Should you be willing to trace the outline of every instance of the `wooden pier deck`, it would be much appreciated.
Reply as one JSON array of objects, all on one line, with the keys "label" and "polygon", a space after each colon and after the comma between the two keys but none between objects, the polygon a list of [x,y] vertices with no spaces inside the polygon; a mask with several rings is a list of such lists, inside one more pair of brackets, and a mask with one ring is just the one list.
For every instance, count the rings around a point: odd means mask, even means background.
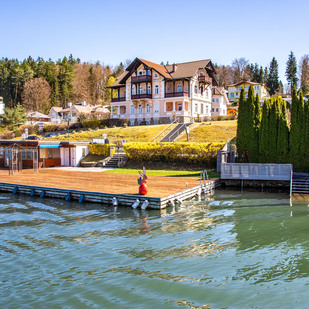
[{"label": "wooden pier deck", "polygon": [[[138,186],[137,181],[138,175],[130,175],[106,173],[97,173],[81,171],[70,171],[58,169],[40,169],[38,173],[33,173],[33,170],[25,170],[14,175],[9,175],[8,170],[0,170],[0,190],[12,192],[14,191],[22,193],[36,195],[65,198],[70,194],[70,198],[79,200],[83,194],[82,200],[110,204],[114,195],[118,200],[119,205],[131,206],[137,198],[142,202],[147,199],[151,208],[162,208],[166,207],[168,203],[174,199],[184,200],[193,196],[200,190],[200,182],[199,177],[179,177],[149,176],[147,184],[149,191],[147,195],[143,196],[138,194]],[[213,180],[210,184],[214,188],[215,184]]]}]

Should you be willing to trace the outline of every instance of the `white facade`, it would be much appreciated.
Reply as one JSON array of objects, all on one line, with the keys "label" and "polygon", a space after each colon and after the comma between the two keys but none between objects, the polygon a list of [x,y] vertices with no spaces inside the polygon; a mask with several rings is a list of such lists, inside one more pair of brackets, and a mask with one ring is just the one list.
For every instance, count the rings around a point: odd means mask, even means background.
[{"label": "white facade", "polygon": [[3,114],[4,114],[4,110],[5,106],[3,100],[2,96],[1,98],[0,96],[0,115]]},{"label": "white facade", "polygon": [[75,147],[62,147],[60,150],[61,162],[61,166],[70,166],[74,167],[79,166],[81,161],[88,153],[89,152],[88,145],[75,145]]}]

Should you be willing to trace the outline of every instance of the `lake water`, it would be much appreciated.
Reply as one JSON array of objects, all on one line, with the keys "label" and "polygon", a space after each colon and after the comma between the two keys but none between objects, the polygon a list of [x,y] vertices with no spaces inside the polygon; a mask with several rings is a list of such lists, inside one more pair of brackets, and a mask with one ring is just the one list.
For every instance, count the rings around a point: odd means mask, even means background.
[{"label": "lake water", "polygon": [[0,194],[0,231],[1,235],[0,250],[0,308],[7,308],[295,308],[308,308],[309,278],[309,213],[308,202],[302,201],[291,207],[288,195],[284,193],[238,192],[217,190],[215,196],[198,201],[191,200],[178,207],[162,211],[150,210],[143,211],[120,207],[116,209],[96,204],[81,204],[54,199],[41,199],[20,195]]}]

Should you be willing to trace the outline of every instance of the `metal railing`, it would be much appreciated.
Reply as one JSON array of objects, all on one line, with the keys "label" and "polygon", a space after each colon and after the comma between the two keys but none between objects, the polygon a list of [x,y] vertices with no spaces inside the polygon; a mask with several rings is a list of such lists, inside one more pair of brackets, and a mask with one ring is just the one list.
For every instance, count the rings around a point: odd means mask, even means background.
[{"label": "metal railing", "polygon": [[170,131],[164,135],[165,131],[172,128],[170,127],[177,122],[178,122],[178,118],[175,118],[167,127],[154,137],[153,141],[151,142],[156,142],[157,138],[163,134],[163,137],[162,135],[161,139],[169,133]]}]

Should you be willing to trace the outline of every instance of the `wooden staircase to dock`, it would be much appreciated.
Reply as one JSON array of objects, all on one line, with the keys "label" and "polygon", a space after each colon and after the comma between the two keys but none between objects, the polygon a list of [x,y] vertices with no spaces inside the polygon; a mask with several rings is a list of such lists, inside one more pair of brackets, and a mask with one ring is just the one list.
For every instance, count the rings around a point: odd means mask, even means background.
[{"label": "wooden staircase to dock", "polygon": [[303,173],[293,173],[292,188],[292,194],[309,194],[309,174]]}]

